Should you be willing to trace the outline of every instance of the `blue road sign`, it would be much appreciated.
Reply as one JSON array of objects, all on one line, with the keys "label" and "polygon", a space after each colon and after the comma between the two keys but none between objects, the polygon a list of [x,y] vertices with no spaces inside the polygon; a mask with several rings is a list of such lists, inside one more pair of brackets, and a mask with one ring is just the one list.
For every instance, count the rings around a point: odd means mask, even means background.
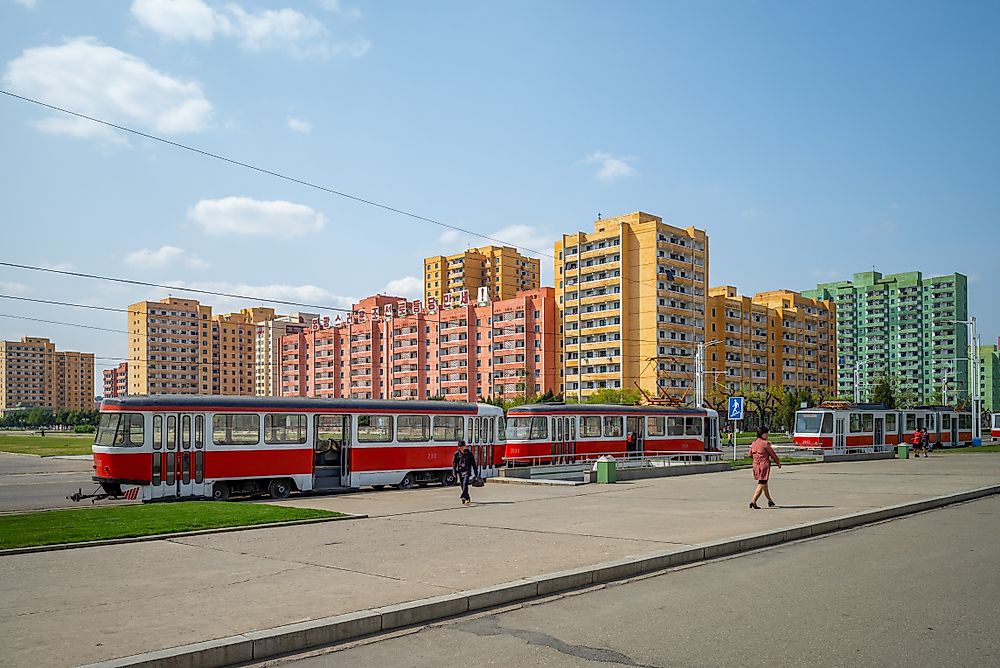
[{"label": "blue road sign", "polygon": [[730,397],[728,405],[728,420],[742,420],[744,413],[744,397]]}]

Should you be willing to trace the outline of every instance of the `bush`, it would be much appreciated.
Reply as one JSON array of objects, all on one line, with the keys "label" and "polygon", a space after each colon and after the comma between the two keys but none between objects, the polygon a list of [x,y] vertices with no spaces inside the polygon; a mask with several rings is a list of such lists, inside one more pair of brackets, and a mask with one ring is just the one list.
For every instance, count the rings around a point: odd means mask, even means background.
[{"label": "bush", "polygon": [[86,424],[88,425],[76,425],[74,428],[74,433],[80,434],[93,433],[97,430],[93,425]]}]

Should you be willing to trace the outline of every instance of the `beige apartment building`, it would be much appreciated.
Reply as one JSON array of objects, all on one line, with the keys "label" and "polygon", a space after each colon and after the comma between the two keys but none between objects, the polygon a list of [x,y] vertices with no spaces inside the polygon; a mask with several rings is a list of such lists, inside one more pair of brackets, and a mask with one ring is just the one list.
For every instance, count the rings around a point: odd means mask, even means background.
[{"label": "beige apartment building", "polygon": [[581,399],[602,388],[629,389],[639,387],[652,398],[692,399],[694,380],[694,359],[696,343],[704,340],[708,261],[708,238],[705,231],[691,227],[684,229],[665,224],[660,217],[639,211],[626,215],[594,221],[594,231],[568,234],[555,244],[555,277],[558,301],[563,311],[563,330],[561,336],[563,392]]},{"label": "beige apartment building", "polygon": [[244,309],[238,313],[213,316],[211,307],[192,299],[170,297],[159,301],[145,301],[130,305],[128,317],[128,395],[178,394],[231,395],[251,396],[255,394],[255,325],[275,318],[274,310],[269,308]]},{"label": "beige apartment building", "polygon": [[467,290],[471,299],[475,298],[480,287],[488,288],[491,301],[511,299],[520,291],[533,290],[540,287],[540,261],[520,254],[514,247],[492,246],[471,249],[451,256],[435,256],[424,259],[424,297],[425,303],[432,298],[440,304],[446,295],[456,296],[463,290]]},{"label": "beige apartment building", "polygon": [[835,310],[833,302],[808,298],[790,290],[778,290],[759,293],[753,297],[741,296],[734,286],[720,286],[709,289],[707,340],[719,342],[706,348],[706,387],[731,392],[746,388],[757,391],[770,387],[780,387],[791,390],[805,389],[827,396],[835,395],[836,367],[835,336]]},{"label": "beige apartment building", "polygon": [[255,323],[254,354],[255,380],[255,395],[268,397],[281,396],[281,338],[287,335],[301,333],[312,328],[314,321],[318,329],[320,324],[318,314],[306,313],[293,313],[286,316],[276,316]]},{"label": "beige apartment building", "polygon": [[48,409],[93,410],[95,406],[94,397],[94,353],[57,351],[55,345],[47,338],[26,336],[19,341],[0,341],[0,410],[37,407]]}]

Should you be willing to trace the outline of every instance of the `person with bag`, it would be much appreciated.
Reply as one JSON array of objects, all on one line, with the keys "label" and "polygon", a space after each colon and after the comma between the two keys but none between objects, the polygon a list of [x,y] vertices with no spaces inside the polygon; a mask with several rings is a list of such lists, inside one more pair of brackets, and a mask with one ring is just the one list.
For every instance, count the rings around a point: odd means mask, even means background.
[{"label": "person with bag", "polygon": [[461,486],[461,491],[460,498],[463,505],[469,505],[471,501],[468,488],[474,476],[479,478],[479,467],[474,454],[464,440],[459,440],[458,447],[453,459],[453,472],[459,481]]},{"label": "person with bag", "polygon": [[757,484],[748,508],[759,509],[757,502],[762,493],[766,496],[769,507],[774,507],[776,504],[771,497],[768,486],[769,475],[771,460],[780,469],[782,465],[771,444],[767,439],[769,432],[766,426],[758,429],[756,440],[750,446],[749,453],[753,462],[753,474]]},{"label": "person with bag", "polygon": [[923,428],[918,427],[915,432],[912,439],[912,447],[913,453],[915,458],[918,457],[920,452],[922,448]]},{"label": "person with bag", "polygon": [[934,444],[931,442],[930,437],[927,430],[925,428],[922,433],[921,442],[921,449],[923,450],[925,459],[929,454],[933,449]]}]

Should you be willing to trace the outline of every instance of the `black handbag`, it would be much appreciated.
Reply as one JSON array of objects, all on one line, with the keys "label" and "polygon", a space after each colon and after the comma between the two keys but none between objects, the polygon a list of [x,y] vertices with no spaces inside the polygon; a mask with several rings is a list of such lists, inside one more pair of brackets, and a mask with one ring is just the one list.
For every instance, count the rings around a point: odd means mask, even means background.
[{"label": "black handbag", "polygon": [[469,482],[470,486],[479,488],[484,486],[485,482],[482,477],[477,475],[472,478]]}]

